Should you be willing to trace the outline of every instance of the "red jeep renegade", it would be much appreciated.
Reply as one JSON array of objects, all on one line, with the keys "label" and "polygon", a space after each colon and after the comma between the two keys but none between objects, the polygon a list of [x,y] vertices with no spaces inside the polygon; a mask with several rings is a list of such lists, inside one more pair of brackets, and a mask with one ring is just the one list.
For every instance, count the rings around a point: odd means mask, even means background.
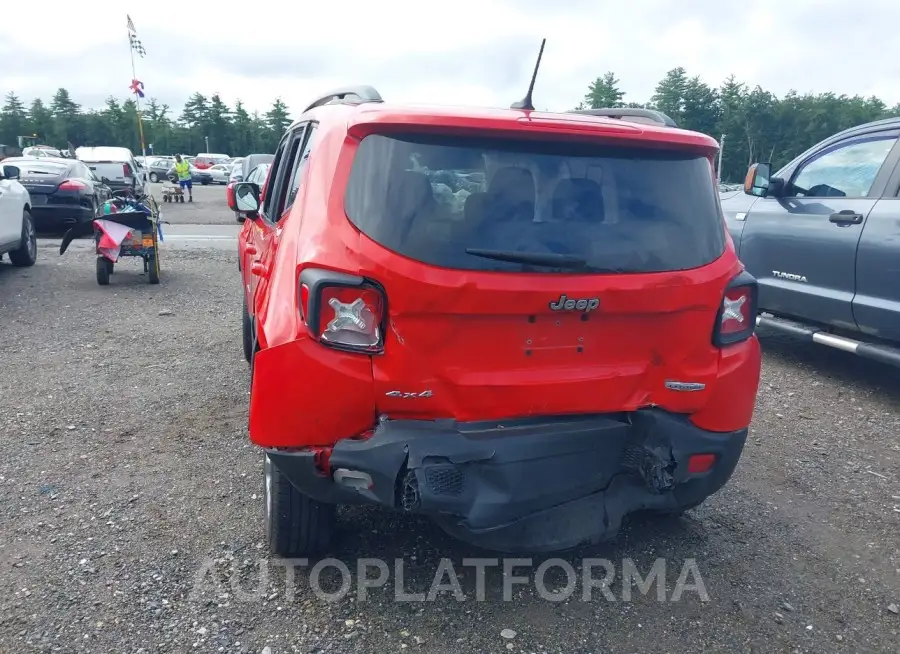
[{"label": "red jeep renegade", "polygon": [[399,106],[384,102],[372,87],[354,87],[327,94],[310,105],[282,138],[264,185],[236,183],[228,203],[240,214],[239,261],[244,291],[243,341],[252,372],[249,439],[265,451],[266,524],[272,554],[298,557],[328,548],[338,505],[367,503],[429,516],[450,534],[482,547],[509,552],[553,552],[614,536],[624,515],[641,509],[676,513],[697,505],[727,483],[741,455],[754,408],[762,358],[755,332],[757,287],[737,258],[719,207],[714,171],[717,142],[705,135],[679,129],[662,113],[636,109],[541,113],[523,101],[506,110]]}]

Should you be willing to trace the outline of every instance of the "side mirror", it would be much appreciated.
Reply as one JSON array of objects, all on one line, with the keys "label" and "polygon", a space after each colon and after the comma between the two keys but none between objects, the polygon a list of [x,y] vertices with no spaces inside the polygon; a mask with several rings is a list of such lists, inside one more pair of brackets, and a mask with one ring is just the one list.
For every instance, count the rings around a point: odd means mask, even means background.
[{"label": "side mirror", "polygon": [[758,197],[765,197],[769,191],[771,180],[771,164],[767,163],[756,163],[750,166],[744,181],[744,191],[746,194]]},{"label": "side mirror", "polygon": [[20,169],[13,165],[5,165],[2,170],[3,178],[13,180],[19,178],[20,173]]},{"label": "side mirror", "polygon": [[251,219],[255,219],[258,215],[260,207],[260,189],[255,183],[247,182],[241,182],[235,184],[229,196],[229,207],[234,211],[238,213],[245,214]]}]

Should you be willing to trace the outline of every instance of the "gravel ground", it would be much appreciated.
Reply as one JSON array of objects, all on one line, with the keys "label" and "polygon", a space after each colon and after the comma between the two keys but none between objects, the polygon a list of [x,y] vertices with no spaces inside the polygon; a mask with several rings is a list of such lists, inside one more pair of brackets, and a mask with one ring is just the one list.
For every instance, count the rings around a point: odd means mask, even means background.
[{"label": "gravel ground", "polygon": [[196,183],[193,188],[194,203],[162,203],[162,183],[149,184],[150,191],[160,204],[164,214],[164,219],[174,224],[223,224],[232,225],[236,224],[235,216],[229,209],[226,202],[225,185],[211,185],[203,186]]},{"label": "gravel ground", "polygon": [[[454,541],[424,520],[359,507],[340,512],[341,539],[331,554],[354,572],[350,592],[330,603],[312,591],[310,566],[297,570],[293,598],[285,590],[284,573],[264,553],[261,457],[245,437],[248,377],[239,342],[239,280],[232,252],[194,249],[163,252],[161,286],[149,286],[131,262],[119,266],[109,288],[96,285],[91,254],[80,249],[59,257],[44,244],[37,267],[22,271],[0,263],[0,309],[4,327],[0,362],[0,652],[180,653],[185,652],[527,652],[582,653],[608,651],[897,652],[900,647],[900,374],[846,355],[767,336],[764,377],[749,445],[731,485],[683,518],[634,518],[616,542],[564,557],[580,574],[584,558],[605,558],[615,567],[609,598],[598,590],[585,602],[582,583],[565,602],[542,598],[533,584],[513,587],[512,601],[505,601],[502,567],[488,568],[482,596],[473,567],[462,567],[464,557],[493,557]],[[396,601],[395,589],[427,593],[444,558],[456,565],[463,601],[444,591],[431,602]],[[357,562],[359,558],[403,559],[403,581],[392,571],[386,586],[358,593]],[[624,560],[646,577],[658,557],[666,557],[666,589],[625,597]],[[674,602],[679,574],[690,559],[707,597],[688,589]],[[341,585],[332,567],[322,574],[321,587],[330,593]],[[566,585],[558,567],[546,575],[550,589]],[[520,568],[512,574],[535,576],[535,569]],[[269,581],[258,593],[263,570]]]}]

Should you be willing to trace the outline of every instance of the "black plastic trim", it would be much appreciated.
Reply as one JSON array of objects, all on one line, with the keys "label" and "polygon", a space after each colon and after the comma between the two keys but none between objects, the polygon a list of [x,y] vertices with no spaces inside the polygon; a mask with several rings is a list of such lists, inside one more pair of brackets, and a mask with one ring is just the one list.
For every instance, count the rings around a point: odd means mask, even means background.
[{"label": "black plastic trim", "polygon": [[[342,87],[334,90],[319,97],[302,112],[305,113],[313,109],[330,103],[336,100],[341,104],[350,104],[379,103],[383,102],[382,97],[374,87],[367,85],[359,85],[355,86]],[[356,100],[350,100],[350,98],[356,98]]]},{"label": "black plastic trim", "polygon": [[[577,109],[569,111],[568,113],[606,117],[627,120],[630,118],[645,118],[661,125],[674,128],[678,127],[677,123],[669,116],[661,112],[654,110],[638,108],[599,108],[595,109]],[[644,122],[642,121],[631,121],[634,122]]]},{"label": "black plastic trim", "polygon": [[[646,408],[627,415],[545,416],[528,420],[469,423],[459,423],[452,420],[381,420],[370,439],[341,439],[334,445],[329,458],[332,472],[345,471],[373,482],[365,487],[338,483],[316,469],[314,451],[265,450],[275,465],[301,493],[326,504],[375,504],[396,511],[417,513],[431,517],[448,533],[478,546],[496,550],[540,552],[560,550],[614,536],[626,514],[645,509],[676,511],[697,504],[727,483],[739,461],[747,436],[747,429],[721,433],[708,432],[695,426],[688,417]],[[693,474],[687,470],[691,455],[716,454],[716,464],[708,472]]]}]

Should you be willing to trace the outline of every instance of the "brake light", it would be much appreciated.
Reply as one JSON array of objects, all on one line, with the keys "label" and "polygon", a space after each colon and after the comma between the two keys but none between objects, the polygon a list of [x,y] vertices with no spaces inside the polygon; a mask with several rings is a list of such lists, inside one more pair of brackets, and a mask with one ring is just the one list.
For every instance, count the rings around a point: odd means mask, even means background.
[{"label": "brake light", "polygon": [[59,185],[58,190],[67,191],[81,191],[86,189],[87,185],[79,181],[75,180],[66,180]]},{"label": "brake light", "polygon": [[756,324],[758,288],[756,280],[745,271],[736,277],[726,288],[718,314],[713,336],[713,342],[716,346],[721,347],[749,339],[755,331]]},{"label": "brake light", "polygon": [[131,175],[131,171],[130,167],[128,163],[123,163],[123,175],[127,177]]},{"label": "brake light", "polygon": [[322,344],[342,350],[372,354],[382,352],[384,342],[383,327],[385,312],[385,297],[380,288],[357,277],[310,269],[301,274],[300,295],[300,313],[312,336]]}]

